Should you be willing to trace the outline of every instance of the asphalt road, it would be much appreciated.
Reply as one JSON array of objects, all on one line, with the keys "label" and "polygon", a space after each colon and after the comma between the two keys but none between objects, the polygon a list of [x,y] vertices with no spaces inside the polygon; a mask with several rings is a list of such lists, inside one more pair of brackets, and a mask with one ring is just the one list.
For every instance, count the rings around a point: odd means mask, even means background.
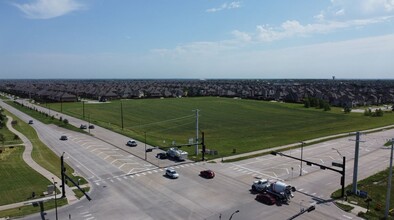
[{"label": "asphalt road", "polygon": [[[66,151],[66,161],[75,168],[76,172],[84,176],[90,181],[92,188],[90,195],[93,200],[89,201],[83,199],[79,202],[59,209],[59,219],[84,219],[88,220],[99,219],[229,219],[233,213],[232,219],[287,219],[296,214],[303,208],[316,204],[316,210],[298,217],[297,219],[359,219],[353,215],[340,210],[331,202],[329,197],[332,192],[340,188],[340,174],[327,170],[323,170],[303,164],[302,176],[300,177],[300,162],[284,157],[269,155],[246,160],[234,163],[208,163],[204,162],[179,164],[166,160],[157,161],[174,167],[180,175],[179,179],[170,179],[164,176],[164,169],[143,160],[141,154],[127,152],[128,147],[124,146],[125,142],[113,133],[104,129],[94,133],[95,137],[75,132],[64,130],[58,127],[35,122],[33,126],[37,131],[42,140],[59,155]],[[347,157],[346,184],[351,183],[354,157],[354,140],[353,136],[304,147],[303,154],[304,159],[330,166],[332,161],[342,163],[342,158],[339,153]],[[366,141],[360,143],[359,180],[387,167],[389,158],[389,149],[382,147],[386,140],[394,136],[393,129],[381,132],[362,136],[361,140]],[[283,180],[297,188],[294,199],[289,203],[279,206],[268,206],[254,200],[256,195],[250,192],[251,183],[258,178],[278,179]],[[216,177],[212,179],[204,179],[198,175],[201,170],[210,168],[216,172]],[[28,121],[30,117],[5,105],[0,103],[23,120]],[[294,150],[283,153],[297,157],[300,157],[300,150]],[[48,211],[45,219],[55,219],[54,211]],[[60,141],[59,137],[64,134],[69,136],[69,141]],[[39,219],[39,215],[32,215],[24,219]]]}]

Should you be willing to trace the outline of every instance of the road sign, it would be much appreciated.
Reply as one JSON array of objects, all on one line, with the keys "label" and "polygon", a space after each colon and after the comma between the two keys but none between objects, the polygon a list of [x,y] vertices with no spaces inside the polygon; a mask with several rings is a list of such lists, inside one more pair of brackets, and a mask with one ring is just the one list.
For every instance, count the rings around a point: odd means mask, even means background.
[{"label": "road sign", "polygon": [[341,167],[343,167],[343,164],[338,163],[334,162],[332,162],[332,166]]}]

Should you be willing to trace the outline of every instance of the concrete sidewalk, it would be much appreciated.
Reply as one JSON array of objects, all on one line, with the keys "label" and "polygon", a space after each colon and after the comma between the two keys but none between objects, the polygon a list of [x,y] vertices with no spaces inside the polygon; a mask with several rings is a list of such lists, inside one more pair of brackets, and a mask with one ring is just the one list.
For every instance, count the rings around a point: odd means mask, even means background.
[{"label": "concrete sidewalk", "polygon": [[[220,162],[232,159],[235,159],[244,157],[251,156],[264,153],[268,153],[272,151],[277,151],[288,148],[292,147],[301,146],[301,142],[297,142],[299,143],[295,143],[277,147],[266,149],[251,152],[240,154],[236,154],[238,155],[224,157],[211,160],[211,161]],[[318,142],[325,141],[332,139],[340,138],[348,136],[354,133],[354,132],[350,133],[345,133],[334,135],[308,140],[302,141],[306,144],[310,144]],[[385,130],[392,129],[394,128],[394,125],[388,125],[390,126],[386,126],[378,128],[371,129],[360,131],[360,133],[365,133],[376,132]]]},{"label": "concrete sidewalk", "polygon": [[[57,183],[56,188],[57,186],[61,192],[61,188],[59,188],[61,184],[61,180],[54,174],[53,174],[35,162],[31,156],[31,153],[33,149],[33,146],[29,139],[26,137],[21,133],[13,128],[11,124],[13,118],[9,116],[7,116],[8,120],[6,125],[9,130],[13,133],[19,136],[19,137],[23,142],[25,146],[25,150],[23,153],[23,159],[27,164],[29,166],[35,170],[42,175],[51,182],[53,182],[53,180]],[[69,186],[65,185],[65,187],[68,203],[71,204],[77,201],[78,201],[73,191]],[[26,205],[26,203],[29,204],[35,200],[28,200],[30,201],[20,202],[18,203],[1,206],[0,205],[0,210],[5,210],[10,208],[14,208]],[[47,197],[43,198],[41,198],[45,200],[52,197],[51,195],[51,197]],[[38,201],[41,199],[37,199]],[[60,195],[59,198],[61,197]]]},{"label": "concrete sidewalk", "polygon": [[346,202],[348,201],[340,200],[336,200],[335,202],[346,205],[353,207],[353,208],[350,212],[353,214],[357,216],[360,212],[366,213],[367,211],[367,209],[357,205],[357,204]]}]

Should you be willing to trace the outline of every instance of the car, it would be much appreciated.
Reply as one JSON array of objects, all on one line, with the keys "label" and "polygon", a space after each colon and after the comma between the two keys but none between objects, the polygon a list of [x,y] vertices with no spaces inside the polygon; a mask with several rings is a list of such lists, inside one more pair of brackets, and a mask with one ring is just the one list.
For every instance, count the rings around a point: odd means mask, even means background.
[{"label": "car", "polygon": [[137,146],[137,142],[134,140],[130,140],[125,144],[128,146],[134,147]]},{"label": "car", "polygon": [[87,126],[83,124],[81,124],[80,127],[80,129],[87,129]]},{"label": "car", "polygon": [[166,174],[165,172],[166,176],[167,176],[174,179],[179,177],[179,174],[172,168],[168,168],[167,170],[166,168]]},{"label": "car", "polygon": [[162,153],[158,153],[156,156],[156,158],[161,159],[166,159],[167,158],[167,154],[163,152]]},{"label": "car", "polygon": [[94,125],[89,125],[88,128],[90,129],[94,129],[95,128]]},{"label": "car", "polygon": [[276,201],[274,197],[270,194],[266,192],[262,193],[261,193],[257,195],[255,199],[258,201],[263,203],[267,205],[272,205],[276,203]]},{"label": "car", "polygon": [[206,178],[213,178],[215,177],[215,173],[211,170],[204,170],[200,172],[200,176]]},{"label": "car", "polygon": [[68,137],[66,135],[62,135],[60,138],[60,140],[68,140]]},{"label": "car", "polygon": [[29,120],[28,123],[29,124],[33,124],[33,120]]}]

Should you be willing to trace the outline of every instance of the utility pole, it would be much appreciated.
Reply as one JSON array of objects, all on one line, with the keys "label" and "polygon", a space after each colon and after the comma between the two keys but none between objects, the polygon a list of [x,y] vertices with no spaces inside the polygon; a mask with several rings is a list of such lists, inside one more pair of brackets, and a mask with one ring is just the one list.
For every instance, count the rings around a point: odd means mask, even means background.
[{"label": "utility pole", "polygon": [[394,143],[394,139],[393,137],[391,141],[392,145],[391,148],[390,161],[389,176],[388,181],[388,185],[386,199],[385,215],[385,219],[388,219],[388,215],[390,207],[390,193],[391,189],[392,173],[393,155]]},{"label": "utility pole", "polygon": [[145,141],[144,140],[145,144],[145,162],[147,160],[147,156],[146,145],[146,131],[144,131]]},{"label": "utility pole", "polygon": [[197,109],[195,110],[196,112],[196,139],[195,144],[196,142],[195,149],[195,154],[198,155],[198,145],[199,137],[198,139],[199,135],[199,111],[201,110]]},{"label": "utility pole", "polygon": [[123,120],[123,108],[122,101],[120,101],[121,107],[121,123],[122,131],[124,127]]},{"label": "utility pole", "polygon": [[302,171],[303,157],[303,149],[304,143],[302,140],[301,145],[301,153],[300,168],[300,176],[302,176]]},{"label": "utility pole", "polygon": [[353,175],[353,186],[352,190],[354,194],[357,194],[357,179],[358,167],[359,149],[360,136],[360,132],[358,132],[356,133],[355,148],[354,166]]},{"label": "utility pole", "polygon": [[85,110],[84,103],[85,103],[82,99],[82,101],[83,107],[82,105],[83,109],[83,118],[85,118]]}]

